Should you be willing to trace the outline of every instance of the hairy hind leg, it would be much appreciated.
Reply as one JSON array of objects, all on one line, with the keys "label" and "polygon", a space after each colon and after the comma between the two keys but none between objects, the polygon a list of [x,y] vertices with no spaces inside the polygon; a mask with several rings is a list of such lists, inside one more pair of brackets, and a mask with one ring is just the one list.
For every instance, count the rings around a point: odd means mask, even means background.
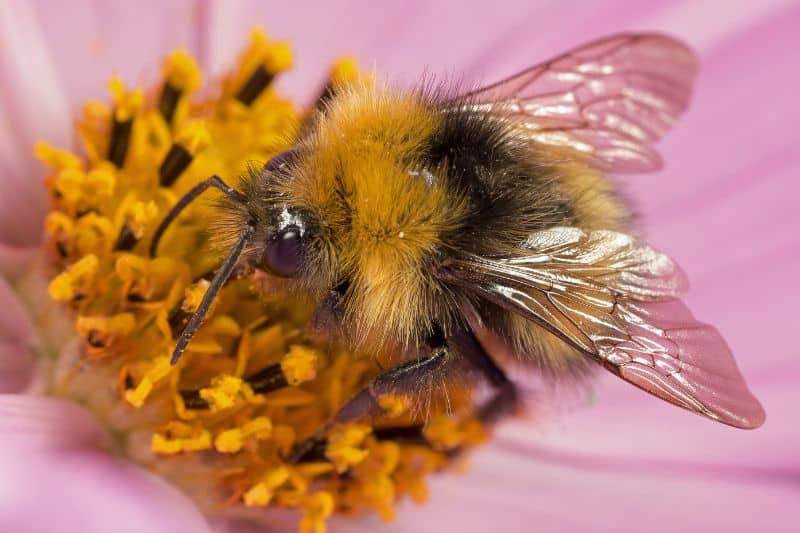
[{"label": "hairy hind leg", "polygon": [[408,361],[383,371],[339,409],[314,435],[297,445],[288,458],[288,462],[296,462],[301,460],[316,447],[325,441],[327,433],[334,425],[368,419],[381,414],[382,410],[379,404],[379,398],[384,395],[395,392],[401,393],[415,388],[419,382],[442,368],[450,360],[450,354],[446,345],[432,347],[430,355]]},{"label": "hairy hind leg", "polygon": [[[516,405],[517,391],[513,384],[485,351],[470,330],[463,329],[445,339],[438,326],[427,342],[431,349],[430,354],[424,357],[408,361],[379,373],[373,380],[346,403],[311,437],[297,445],[288,458],[289,463],[302,460],[324,444],[328,432],[334,425],[365,420],[379,415],[383,412],[378,401],[382,395],[390,393],[402,393],[416,389],[421,381],[429,377],[435,372],[441,372],[445,366],[455,360],[457,355],[465,358],[473,368],[480,372],[489,382],[495,391],[494,395],[482,405],[478,407],[477,416],[483,423],[490,424],[510,410]],[[408,431],[421,433],[423,426],[411,426]]]}]

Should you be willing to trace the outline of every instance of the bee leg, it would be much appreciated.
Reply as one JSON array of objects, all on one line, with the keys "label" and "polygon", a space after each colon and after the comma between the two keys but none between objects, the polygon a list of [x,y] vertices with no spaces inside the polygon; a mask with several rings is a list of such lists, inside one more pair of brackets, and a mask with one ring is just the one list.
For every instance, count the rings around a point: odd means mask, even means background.
[{"label": "bee leg", "polygon": [[467,360],[471,366],[483,375],[494,389],[495,394],[482,405],[478,407],[477,416],[485,425],[490,425],[516,408],[518,404],[518,391],[514,384],[486,351],[480,343],[471,329],[466,328],[454,333],[448,340],[458,352],[460,356]]},{"label": "bee leg", "polygon": [[340,329],[341,319],[341,313],[338,307],[349,286],[349,280],[345,280],[331,290],[314,311],[310,320],[310,330],[312,335],[327,336],[332,339],[337,339],[342,333]]},{"label": "bee leg", "polygon": [[[406,426],[395,426],[376,428],[371,434],[379,441],[390,441],[423,446],[434,447],[424,436],[424,424],[415,424]],[[311,462],[326,461],[327,459],[325,454],[328,442],[326,438],[314,441],[311,445],[298,461],[303,462]]]},{"label": "bee leg", "polygon": [[325,440],[327,434],[332,427],[338,424],[348,423],[371,418],[380,415],[383,411],[378,402],[381,396],[394,392],[402,392],[415,389],[426,377],[439,370],[451,359],[449,350],[438,328],[427,342],[431,348],[429,355],[408,361],[383,371],[339,409],[330,420],[321,427],[313,436],[297,445],[288,458],[288,462],[294,463],[301,460],[316,447]]},{"label": "bee leg", "polygon": [[[289,458],[289,462],[324,460],[327,442],[326,435],[333,425],[360,420],[382,413],[376,399],[388,392],[413,390],[421,379],[425,379],[432,372],[441,371],[446,363],[456,360],[450,355],[450,347],[462,362],[481,374],[490,383],[495,393],[477,408],[475,415],[484,426],[490,426],[517,408],[518,402],[518,389],[485,350],[470,329],[457,330],[445,340],[439,328],[435,328],[434,333],[428,341],[432,351],[428,358],[409,361],[379,374],[370,385],[358,393],[335,414],[333,418],[311,437],[297,446]],[[378,428],[373,435],[380,440],[393,440],[433,446],[424,435],[424,423],[409,426]],[[459,447],[446,451],[451,456],[455,456],[464,451]]]}]

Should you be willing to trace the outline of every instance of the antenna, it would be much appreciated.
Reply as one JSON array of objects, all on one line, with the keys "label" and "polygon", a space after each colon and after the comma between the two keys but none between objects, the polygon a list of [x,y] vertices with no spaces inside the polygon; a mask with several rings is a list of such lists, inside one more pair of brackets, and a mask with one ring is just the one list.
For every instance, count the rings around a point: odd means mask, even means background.
[{"label": "antenna", "polygon": [[217,294],[229,278],[244,248],[252,236],[255,228],[251,225],[247,225],[216,273],[203,297],[199,306],[193,313],[175,346],[171,359],[171,365],[175,365],[200,326]]},{"label": "antenna", "polygon": [[[216,295],[228,280],[238,260],[254,231],[254,227],[248,224],[220,266],[212,280],[198,307],[190,318],[174,349],[171,360],[171,365],[175,365],[198,329],[202,323]],[[155,231],[150,245],[149,254],[151,258],[155,257],[159,243],[163,234],[184,209],[209,187],[215,187],[239,203],[246,203],[246,198],[241,193],[229,186],[218,176],[214,175],[199,183],[187,192],[172,208],[161,222]]]},{"label": "antenna", "polygon": [[173,207],[167,214],[157,228],[152,239],[149,251],[150,258],[155,257],[158,245],[163,234],[169,226],[185,208],[201,194],[210,187],[217,188],[236,201],[240,203],[246,203],[246,198],[241,193],[224,183],[219,176],[214,175],[199,183],[187,192]]}]

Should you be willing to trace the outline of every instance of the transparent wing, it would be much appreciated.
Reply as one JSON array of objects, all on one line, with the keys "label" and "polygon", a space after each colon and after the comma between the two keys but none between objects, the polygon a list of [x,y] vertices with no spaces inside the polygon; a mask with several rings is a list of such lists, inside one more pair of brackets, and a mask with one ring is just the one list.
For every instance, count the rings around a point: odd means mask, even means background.
[{"label": "transparent wing", "polygon": [[493,85],[468,93],[459,103],[477,111],[500,115],[514,121],[532,142],[566,149],[595,167],[610,172],[642,172],[661,168],[661,158],[651,146],[668,131],[678,117],[687,107],[697,68],[696,58],[688,47],[675,39],[655,34],[617,35],[590,43]]},{"label": "transparent wing", "polygon": [[516,258],[490,259],[474,256],[462,256],[448,261],[443,270],[445,278],[506,309],[531,319],[591,356],[621,378],[665,400],[713,419],[736,427],[751,428],[761,425],[765,417],[762,407],[749,391],[726,343],[713,327],[698,322],[678,298],[686,287],[685,275],[669,258],[630,236],[612,231],[595,231],[588,234],[577,228],[555,228],[533,234],[523,246],[529,253]]}]

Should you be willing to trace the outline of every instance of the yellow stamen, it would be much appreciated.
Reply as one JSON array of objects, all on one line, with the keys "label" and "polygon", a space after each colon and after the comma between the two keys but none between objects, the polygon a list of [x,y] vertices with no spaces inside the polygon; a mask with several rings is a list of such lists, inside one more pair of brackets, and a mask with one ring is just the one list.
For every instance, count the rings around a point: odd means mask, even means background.
[{"label": "yellow stamen", "polygon": [[50,283],[48,289],[49,294],[54,300],[63,302],[70,301],[88,292],[87,287],[92,281],[98,269],[99,263],[97,256],[91,254],[85,256],[64,272],[56,276]]},{"label": "yellow stamen", "polygon": [[289,385],[297,385],[306,381],[313,380],[316,376],[316,368],[318,361],[318,353],[314,350],[298,345],[293,345],[281,361],[281,367]]},{"label": "yellow stamen", "polygon": [[127,91],[124,83],[119,77],[113,77],[107,86],[112,95],[112,99],[114,103],[114,116],[117,121],[124,122],[131,120],[139,111],[142,107],[144,102],[144,93],[140,90]]},{"label": "yellow stamen", "polygon": [[462,423],[444,413],[435,417],[429,422],[424,431],[425,437],[435,445],[442,449],[447,450],[456,448],[465,444],[475,444],[480,442],[485,439],[485,433],[481,425],[473,420]]},{"label": "yellow stamen", "polygon": [[183,293],[183,289],[189,281],[190,274],[186,265],[171,258],[162,258],[150,259],[141,257],[134,254],[127,253],[119,255],[114,264],[115,273],[123,283],[123,292],[127,299],[132,299],[146,301],[163,300],[166,307],[170,309],[175,305]]},{"label": "yellow stamen", "polygon": [[287,42],[275,42],[268,39],[263,31],[256,29],[251,33],[251,44],[245,52],[240,60],[240,72],[249,73],[253,71],[258,64],[264,64],[268,71],[273,74],[291,68],[293,61],[291,47]]},{"label": "yellow stamen", "polygon": [[[204,295],[210,286],[210,282],[204,279],[192,284],[186,288],[184,299],[182,303],[182,309],[188,313],[194,312],[200,304]],[[213,308],[208,312],[212,315]]]},{"label": "yellow stamen", "polygon": [[150,367],[138,384],[133,390],[129,390],[125,392],[125,399],[133,406],[139,408],[144,404],[145,399],[149,396],[152,391],[154,386],[168,375],[172,369],[167,356],[156,357],[151,363]]},{"label": "yellow stamen", "polygon": [[192,425],[182,422],[171,422],[163,433],[159,432],[154,433],[151,442],[151,449],[156,452],[168,455],[173,455],[182,452],[187,452],[207,450],[211,448],[211,434],[205,429],[196,425]]},{"label": "yellow stamen", "polygon": [[135,194],[129,194],[123,200],[117,211],[118,227],[125,225],[137,239],[141,238],[148,227],[155,222],[159,214],[155,201],[141,201],[137,199]]},{"label": "yellow stamen", "polygon": [[325,455],[334,465],[339,472],[343,472],[364,460],[369,452],[362,447],[365,438],[373,430],[369,426],[354,424],[339,427],[332,431],[328,438],[328,444],[326,448]]},{"label": "yellow stamen", "polygon": [[204,121],[189,122],[176,136],[176,142],[188,151],[192,155],[196,155],[206,148],[211,142],[210,133]]},{"label": "yellow stamen", "polygon": [[55,171],[59,171],[71,168],[78,169],[82,168],[82,163],[80,158],[69,151],[57,149],[44,142],[38,142],[35,146],[34,150],[37,157],[43,162]]},{"label": "yellow stamen", "polygon": [[193,92],[200,86],[202,79],[202,74],[197,64],[191,56],[185,50],[177,50],[168,56],[162,67],[162,74],[166,81],[174,88],[187,92]]},{"label": "yellow stamen", "polygon": [[288,480],[290,475],[288,467],[282,466],[268,472],[259,482],[254,485],[245,493],[243,498],[245,505],[249,507],[258,506],[265,506],[270,503],[274,495],[274,491]]},{"label": "yellow stamen", "polygon": [[326,533],[326,519],[332,514],[334,507],[334,500],[330,493],[323,491],[319,491],[307,496],[303,502],[302,507],[304,514],[299,526],[300,533]]},{"label": "yellow stamen", "polygon": [[67,167],[60,171],[53,182],[53,188],[59,194],[66,205],[76,210],[97,206],[101,202],[112,194],[115,186],[115,177],[111,168],[99,168],[86,173],[75,167]]},{"label": "yellow stamen", "polygon": [[[50,167],[45,181],[52,207],[45,224],[61,270],[47,287],[51,298],[69,307],[80,342],[77,362],[69,349],[56,363],[50,390],[86,405],[105,423],[131,457],[183,488],[211,514],[227,508],[286,507],[303,513],[300,530],[322,532],[331,513],[377,512],[384,520],[392,520],[394,505],[408,494],[417,502],[427,498],[426,477],[451,464],[451,449],[465,450],[486,438],[482,424],[469,417],[474,403],[467,391],[431,392],[430,419],[423,437],[413,433],[426,420],[411,406],[412,398],[399,393],[380,395],[375,420],[338,426],[325,435],[325,450],[316,447],[303,462],[287,465],[286,458],[383,369],[370,354],[357,354],[331,340],[312,341],[308,331],[312,307],[280,290],[259,291],[260,280],[234,276],[217,294],[211,309],[180,362],[173,368],[168,360],[177,339],[209,287],[208,277],[219,268],[220,254],[209,243],[215,238],[209,222],[219,217],[214,190],[189,205],[167,229],[152,258],[148,249],[157,226],[188,190],[214,174],[233,186],[253,161],[257,166],[293,145],[308,110],[297,109],[271,81],[293,63],[290,46],[255,31],[235,70],[222,77],[221,86],[198,92],[203,73],[187,52],[178,51],[162,62],[162,78],[149,88],[127,87],[117,78],[110,81],[111,102],[86,102],[75,125],[86,157],[38,143],[35,154]],[[322,98],[335,97],[337,86],[372,82],[349,57],[334,64]],[[142,434],[150,440],[142,450]]]},{"label": "yellow stamen", "polygon": [[270,420],[262,416],[249,421],[239,428],[234,428],[221,432],[216,436],[214,445],[217,450],[224,453],[234,453],[240,451],[244,445],[246,439],[252,437],[259,440],[267,439],[271,437],[272,427]]},{"label": "yellow stamen", "polygon": [[246,401],[252,399],[254,395],[252,388],[239,377],[228,375],[221,375],[214,378],[211,386],[200,390],[200,396],[208,402],[212,409],[218,410],[230,408],[241,401]]},{"label": "yellow stamen", "polygon": [[335,87],[355,82],[361,78],[362,72],[358,65],[357,60],[353,57],[344,57],[335,62],[331,70],[330,81],[331,85]]},{"label": "yellow stamen", "polygon": [[395,483],[392,477],[398,467],[400,456],[400,448],[395,442],[372,442],[369,446],[369,456],[354,469],[353,476],[359,481],[358,488],[353,495],[360,500],[368,502],[379,514],[382,519],[387,522],[392,521],[394,517],[393,503],[396,497]]}]

